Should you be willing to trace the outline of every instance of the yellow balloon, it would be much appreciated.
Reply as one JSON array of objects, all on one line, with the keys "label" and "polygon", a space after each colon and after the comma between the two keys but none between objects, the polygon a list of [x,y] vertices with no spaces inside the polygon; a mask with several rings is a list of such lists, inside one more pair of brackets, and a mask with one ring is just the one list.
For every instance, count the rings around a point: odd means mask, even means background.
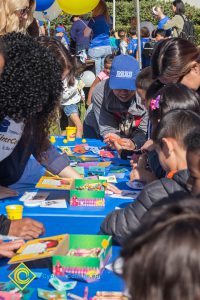
[{"label": "yellow balloon", "polygon": [[60,7],[64,12],[74,15],[81,15],[89,12],[93,10],[98,4],[100,0],[57,0],[58,3]]}]

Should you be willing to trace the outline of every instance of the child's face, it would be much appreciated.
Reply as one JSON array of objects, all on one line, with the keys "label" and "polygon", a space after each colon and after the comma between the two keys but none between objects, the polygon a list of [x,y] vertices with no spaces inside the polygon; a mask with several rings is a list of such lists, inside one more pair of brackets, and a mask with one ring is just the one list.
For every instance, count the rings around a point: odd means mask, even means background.
[{"label": "child's face", "polygon": [[165,151],[163,151],[163,149],[159,146],[161,145],[156,144],[155,147],[155,149],[158,155],[159,161],[163,169],[167,172],[169,172],[170,171],[169,162],[168,160],[170,159],[166,157]]},{"label": "child's face", "polygon": [[187,182],[189,187],[191,188],[191,194],[195,196],[200,195],[200,151],[196,151],[194,152],[188,151],[187,154],[187,162],[189,174],[188,182]]},{"label": "child's face", "polygon": [[111,64],[112,63],[105,63],[104,67],[104,71],[108,76],[110,74]]},{"label": "child's face", "polygon": [[157,42],[165,38],[159,34],[157,34],[155,38],[155,39]]},{"label": "child's face", "polygon": [[173,138],[169,137],[167,138],[163,138],[162,141],[162,146],[156,143],[155,148],[156,151],[158,155],[160,163],[163,168],[167,173],[172,171],[176,171],[187,168],[186,161],[186,150]]}]

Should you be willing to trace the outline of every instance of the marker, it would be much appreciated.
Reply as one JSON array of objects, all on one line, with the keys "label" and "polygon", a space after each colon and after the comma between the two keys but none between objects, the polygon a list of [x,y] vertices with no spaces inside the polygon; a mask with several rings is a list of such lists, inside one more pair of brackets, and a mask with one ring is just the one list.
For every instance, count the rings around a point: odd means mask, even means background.
[{"label": "marker", "polygon": [[67,296],[71,298],[71,299],[78,300],[86,300],[84,298],[77,295],[71,293],[67,293]]}]

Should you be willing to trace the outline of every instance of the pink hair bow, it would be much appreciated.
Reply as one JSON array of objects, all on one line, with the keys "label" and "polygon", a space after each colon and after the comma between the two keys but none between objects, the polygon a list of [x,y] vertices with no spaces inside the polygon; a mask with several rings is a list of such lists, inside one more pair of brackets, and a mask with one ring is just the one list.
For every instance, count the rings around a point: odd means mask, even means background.
[{"label": "pink hair bow", "polygon": [[160,95],[159,94],[156,98],[151,100],[150,104],[150,108],[151,110],[155,110],[159,108]]}]

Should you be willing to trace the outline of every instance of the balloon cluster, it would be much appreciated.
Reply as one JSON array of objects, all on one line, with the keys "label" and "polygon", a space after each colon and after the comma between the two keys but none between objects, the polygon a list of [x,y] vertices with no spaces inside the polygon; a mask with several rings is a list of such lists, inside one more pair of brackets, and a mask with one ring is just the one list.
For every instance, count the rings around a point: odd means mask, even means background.
[{"label": "balloon cluster", "polygon": [[100,0],[36,0],[36,10],[34,14],[35,18],[41,21],[47,21],[45,20],[51,21],[59,16],[62,11],[74,15],[81,15],[89,12],[93,10],[98,4]]}]

